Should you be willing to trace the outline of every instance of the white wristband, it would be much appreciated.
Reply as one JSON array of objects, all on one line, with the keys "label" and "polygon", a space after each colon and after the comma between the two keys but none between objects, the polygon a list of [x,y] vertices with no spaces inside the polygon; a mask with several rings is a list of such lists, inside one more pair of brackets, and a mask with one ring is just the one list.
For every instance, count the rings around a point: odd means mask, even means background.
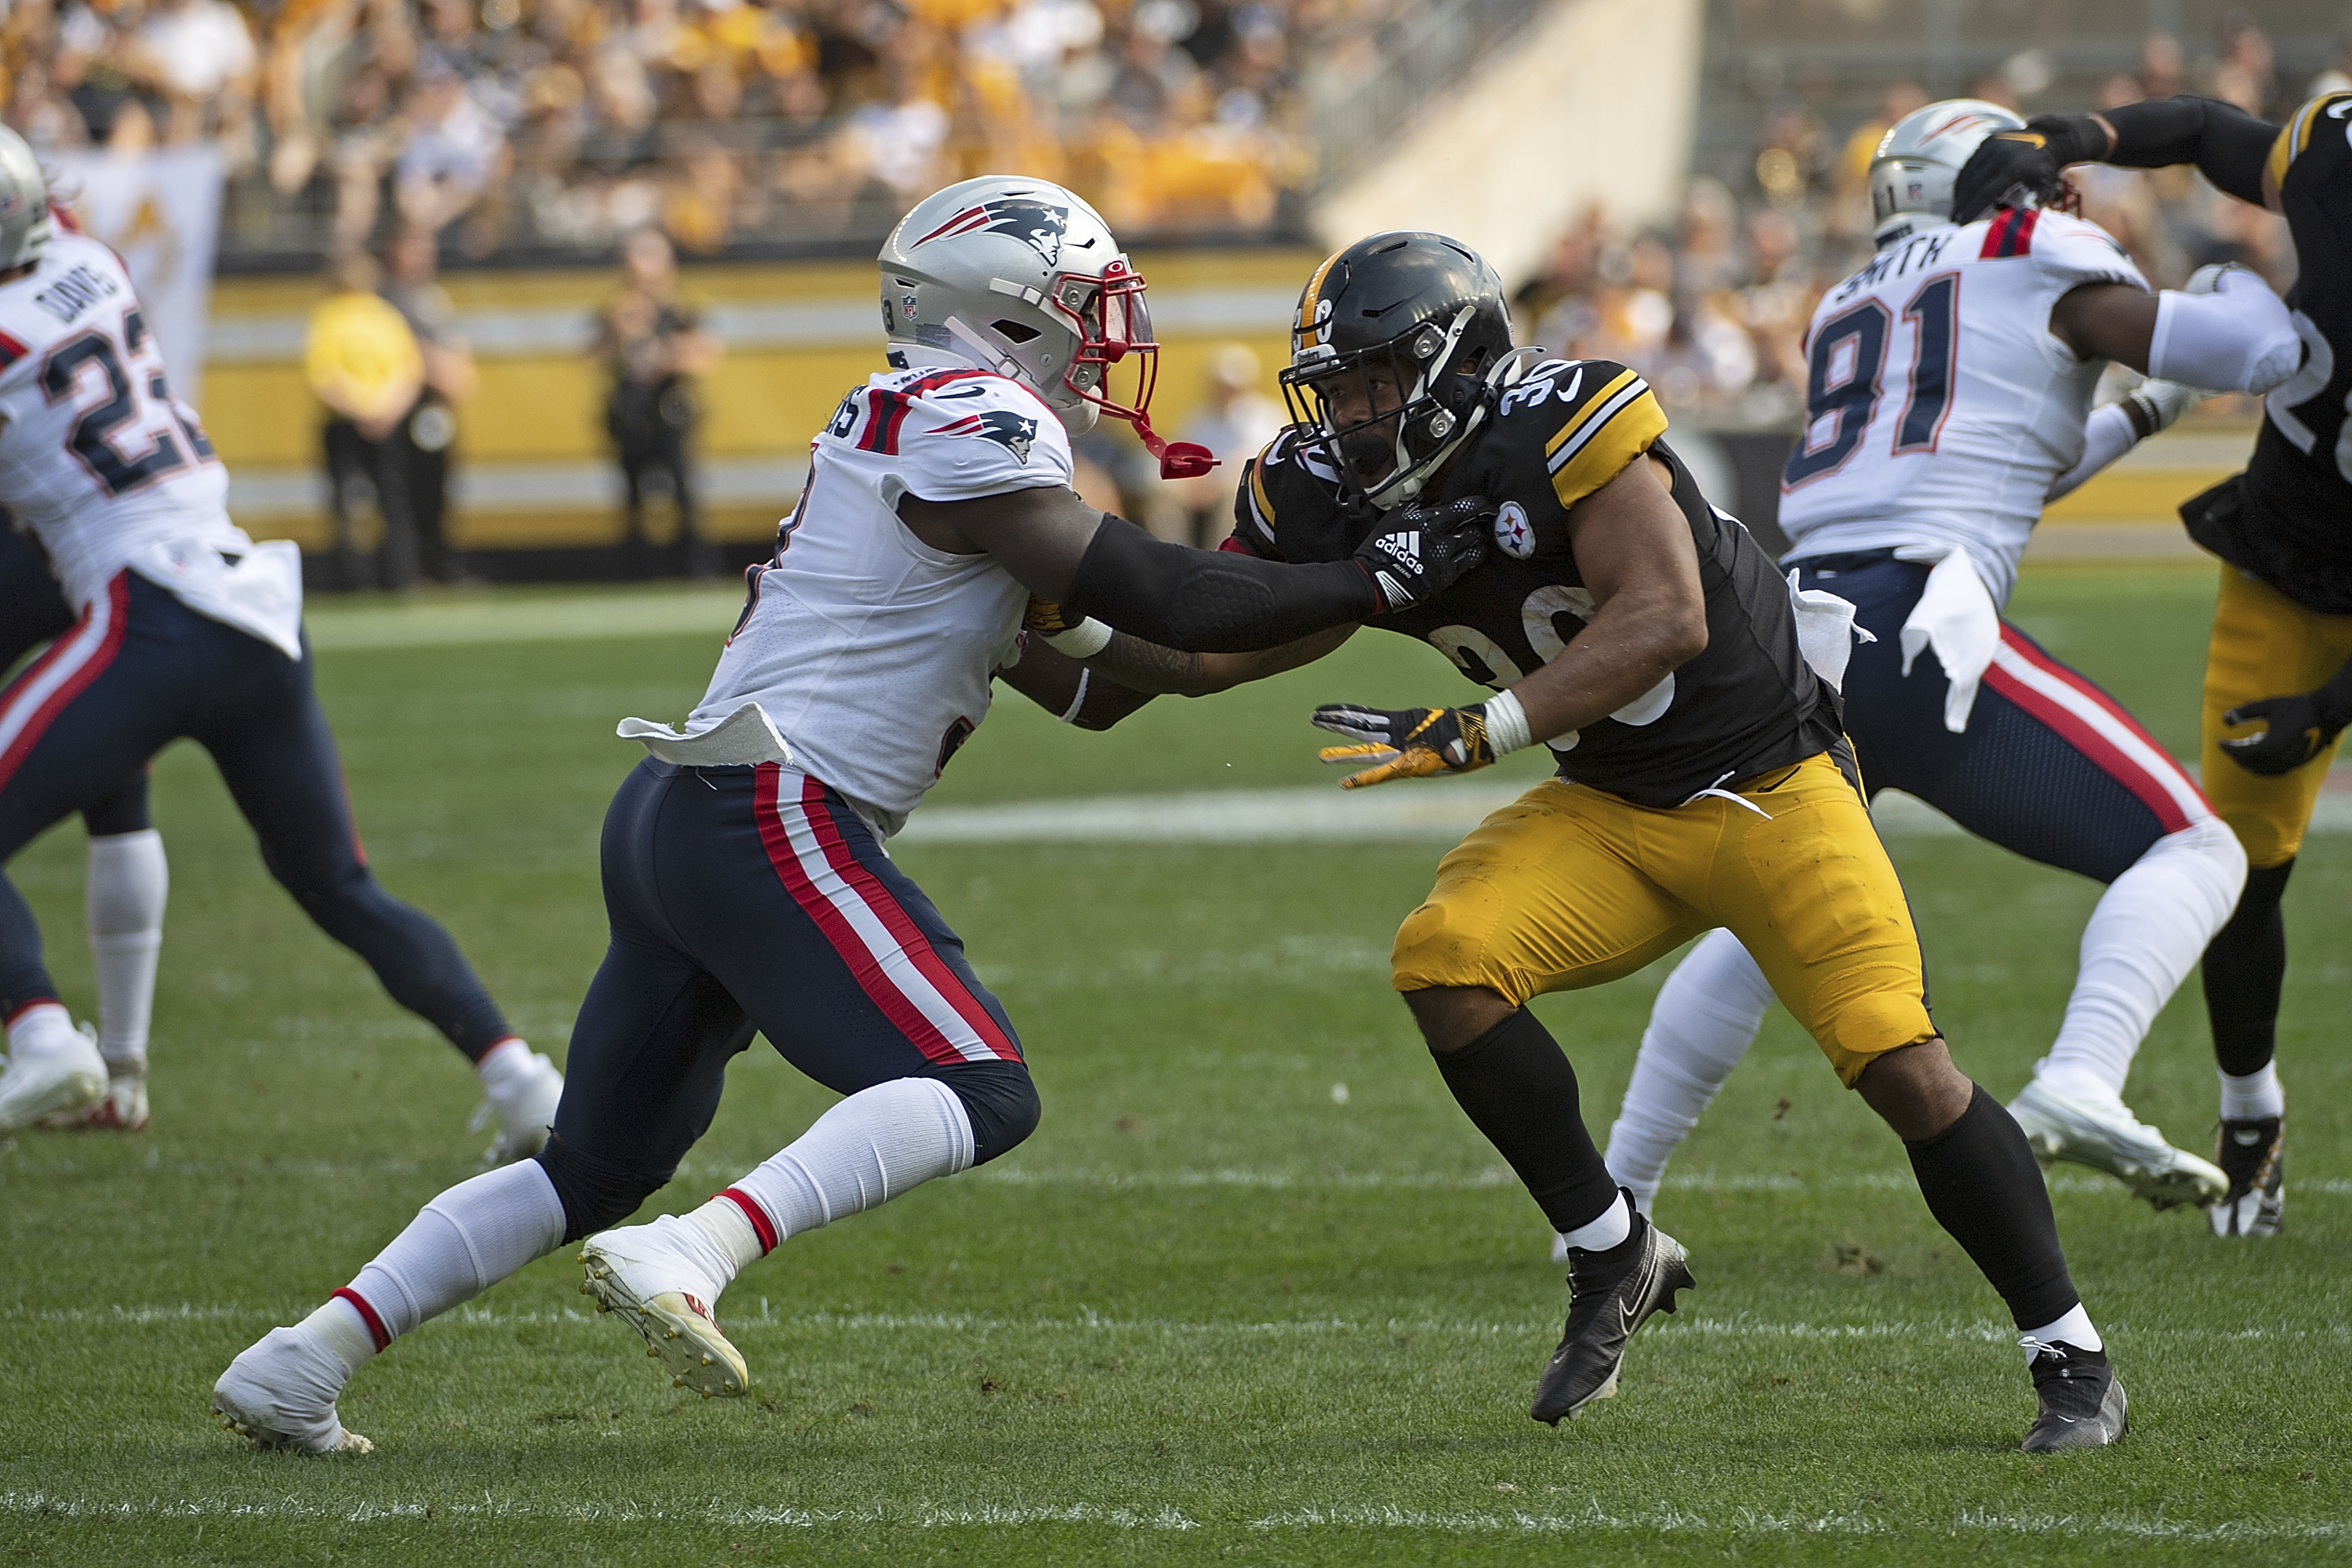
[{"label": "white wristband", "polygon": [[1483,703],[1488,742],[1491,751],[1496,757],[1525,748],[1532,743],[1529,725],[1521,704],[1513,692],[1505,690]]},{"label": "white wristband", "polygon": [[1063,632],[1047,635],[1044,639],[1057,651],[1075,659],[1085,659],[1101,651],[1112,638],[1114,629],[1090,616]]}]

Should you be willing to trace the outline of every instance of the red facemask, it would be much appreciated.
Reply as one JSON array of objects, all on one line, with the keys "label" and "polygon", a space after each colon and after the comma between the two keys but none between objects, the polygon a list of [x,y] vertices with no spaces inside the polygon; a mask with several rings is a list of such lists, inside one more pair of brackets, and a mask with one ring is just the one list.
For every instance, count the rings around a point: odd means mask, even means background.
[{"label": "red facemask", "polygon": [[[1148,412],[1156,384],[1159,347],[1152,336],[1144,279],[1121,258],[1109,262],[1099,278],[1064,273],[1052,279],[1047,302],[1071,323],[1082,340],[1063,376],[1065,386],[1108,416],[1128,422],[1160,464],[1161,479],[1192,479],[1206,474],[1218,461],[1208,449],[1193,443],[1166,441],[1151,427]],[[1114,373],[1133,377],[1124,398],[1113,392]]]}]

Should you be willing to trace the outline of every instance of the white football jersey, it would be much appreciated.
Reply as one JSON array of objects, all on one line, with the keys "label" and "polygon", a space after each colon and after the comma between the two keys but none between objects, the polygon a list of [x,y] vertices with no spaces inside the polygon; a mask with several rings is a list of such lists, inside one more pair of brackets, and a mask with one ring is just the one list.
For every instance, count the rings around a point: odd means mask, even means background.
[{"label": "white football jersey", "polygon": [[1888,246],[1822,299],[1808,331],[1808,422],[1784,468],[1779,525],[1794,544],[1788,559],[1904,546],[1964,546],[1998,603],[2005,603],[2051,481],[2078,460],[2102,360],[2079,358],[2048,331],[2052,306],[2073,288],[2101,281],[2148,287],[2136,265],[2098,226],[2059,212],[2014,208],[1967,226],[1942,225]]},{"label": "white football jersey", "polygon": [[85,605],[124,567],[164,544],[209,545],[240,554],[255,548],[226,512],[227,476],[192,409],[171,395],[160,351],[121,260],[102,242],[59,228],[31,273],[0,288],[0,504],[42,542],[71,604]]},{"label": "white football jersey", "polygon": [[[1015,660],[1027,593],[990,554],[951,554],[927,547],[899,521],[896,505],[907,494],[943,503],[1072,482],[1069,439],[1055,416],[1023,384],[992,373],[966,369],[919,369],[879,374],[847,395],[813,445],[810,475],[794,512],[781,525],[777,554],[752,576],[748,605],[688,726],[688,735],[710,734],[747,704],[757,704],[801,770],[842,792],[884,833],[895,832],[990,709],[993,672]],[[657,747],[662,754],[689,758],[688,748]]]}]

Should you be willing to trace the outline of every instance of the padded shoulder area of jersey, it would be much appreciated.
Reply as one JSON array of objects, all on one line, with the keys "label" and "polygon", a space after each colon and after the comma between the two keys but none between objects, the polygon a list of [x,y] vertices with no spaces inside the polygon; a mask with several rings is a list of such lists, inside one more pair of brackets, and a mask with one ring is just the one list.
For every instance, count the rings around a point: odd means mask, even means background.
[{"label": "padded shoulder area of jersey", "polygon": [[[2147,289],[2147,278],[2117,241],[2098,225],[2063,212],[2027,210],[2000,215],[2012,220],[2014,255],[2030,256],[2036,271],[2068,287],[2088,282],[2115,281]],[[1986,255],[1990,256],[2000,229],[1998,217],[1986,241]]]},{"label": "padded shoulder area of jersey", "polygon": [[1668,421],[1646,382],[1637,372],[1612,361],[1555,361],[1538,366],[1502,395],[1496,428],[1487,438],[1488,450],[1507,461],[1524,452],[1540,463],[1562,508],[1571,506],[1607,483],[1664,434]]},{"label": "padded shoulder area of jersey", "polygon": [[1307,561],[1330,558],[1318,552],[1328,549],[1336,538],[1332,531],[1341,508],[1337,479],[1320,456],[1300,447],[1296,426],[1280,431],[1248,465],[1235,497],[1235,533],[1252,552],[1276,559]]},{"label": "padded shoulder area of jersey", "polygon": [[933,500],[949,501],[1070,483],[1076,468],[1066,432],[1052,411],[1025,384],[993,373],[965,369],[931,369],[881,375],[846,399],[825,433],[852,452],[891,460],[904,489]]},{"label": "padded shoulder area of jersey", "polygon": [[2274,141],[2266,165],[2273,183],[2283,187],[2290,171],[2305,165],[2315,167],[2333,163],[2337,168],[2352,159],[2352,91],[2324,94],[2306,102],[2288,120]]}]

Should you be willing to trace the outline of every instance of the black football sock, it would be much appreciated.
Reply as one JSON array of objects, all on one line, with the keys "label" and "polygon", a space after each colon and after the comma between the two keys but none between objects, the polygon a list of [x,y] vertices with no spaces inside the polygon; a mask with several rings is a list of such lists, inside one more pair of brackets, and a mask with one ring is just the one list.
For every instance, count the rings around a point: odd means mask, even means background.
[{"label": "black football sock", "polygon": [[1599,1217],[1618,1196],[1618,1189],[1582,1121],[1578,1084],[1572,1067],[1548,1030],[1523,1007],[1457,1052],[1432,1052],[1450,1090],[1468,1116],[1509,1163],[1558,1232],[1573,1230]]},{"label": "black football sock", "polygon": [[2219,1070],[2236,1079],[2257,1073],[2273,1059],[2286,957],[2282,898],[2294,863],[2292,858],[2278,866],[2251,869],[2233,916],[2211,940],[2202,960],[2202,974],[2209,1018]]},{"label": "black football sock", "polygon": [[1924,1141],[1906,1143],[1920,1189],[1935,1218],[1964,1249],[2006,1301],[2020,1330],[2050,1324],[2081,1303],[2065,1264],[2044,1179],[2021,1130],[2003,1107],[1979,1085],[1967,1110],[1949,1128]]}]

